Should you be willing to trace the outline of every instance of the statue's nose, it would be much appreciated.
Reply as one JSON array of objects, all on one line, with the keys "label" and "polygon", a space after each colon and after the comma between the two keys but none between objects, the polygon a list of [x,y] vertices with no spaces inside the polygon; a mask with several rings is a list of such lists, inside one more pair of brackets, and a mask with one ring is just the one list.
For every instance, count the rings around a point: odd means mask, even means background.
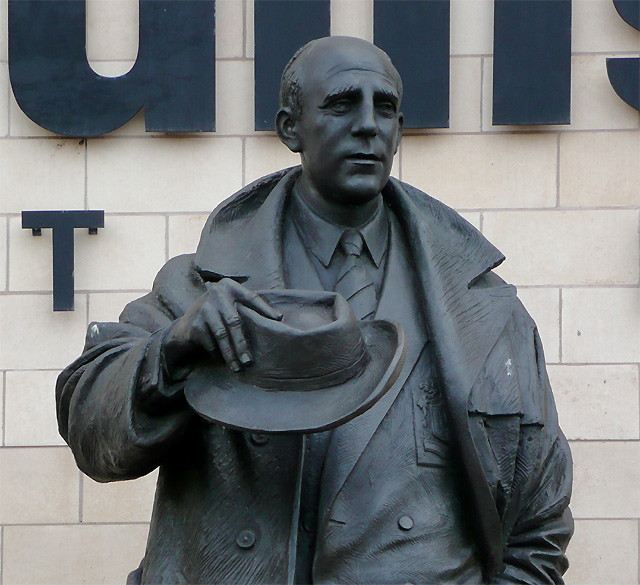
[{"label": "statue's nose", "polygon": [[352,134],[357,135],[376,136],[378,132],[378,128],[373,104],[361,104],[352,128]]}]

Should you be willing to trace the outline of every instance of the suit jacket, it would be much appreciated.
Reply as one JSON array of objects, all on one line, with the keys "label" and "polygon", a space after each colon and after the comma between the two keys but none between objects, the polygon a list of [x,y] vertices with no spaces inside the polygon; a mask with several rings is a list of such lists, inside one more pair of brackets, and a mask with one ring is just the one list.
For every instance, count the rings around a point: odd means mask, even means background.
[{"label": "suit jacket", "polygon": [[[282,225],[288,193],[299,172],[298,168],[264,177],[231,197],[211,213],[196,253],[171,259],[157,276],[151,293],[127,306],[118,324],[90,324],[84,354],[60,375],[56,392],[60,430],[72,449],[81,470],[100,482],[138,477],[161,466],[147,550],[141,569],[131,578],[143,583],[282,583],[291,581],[296,526],[292,522],[298,488],[296,473],[300,463],[301,436],[291,435],[260,437],[208,424],[194,416],[184,403],[178,383],[168,387],[163,378],[159,347],[164,330],[205,290],[204,281],[230,277],[255,290],[285,288],[282,260]],[[560,583],[567,564],[564,552],[573,528],[568,506],[571,484],[571,453],[558,425],[536,326],[518,301],[514,290],[490,271],[505,258],[483,236],[452,210],[409,185],[391,179],[382,193],[411,245],[413,268],[417,277],[418,309],[427,326],[435,369],[443,393],[452,445],[461,475],[461,499],[466,502],[487,583]],[[420,515],[420,496],[414,493],[414,478],[398,479],[388,454],[407,431],[406,414],[392,402],[418,365],[424,344],[416,344],[397,383],[387,396],[370,411],[335,432],[327,456],[322,488],[319,539],[314,572],[317,583],[395,582],[384,569],[396,545],[397,534],[376,519],[384,517],[385,498],[362,498],[374,470],[387,466],[375,489],[382,495],[393,481],[398,501],[408,501]],[[382,570],[363,579],[361,568],[376,549]],[[415,531],[405,538],[420,543]]]}]

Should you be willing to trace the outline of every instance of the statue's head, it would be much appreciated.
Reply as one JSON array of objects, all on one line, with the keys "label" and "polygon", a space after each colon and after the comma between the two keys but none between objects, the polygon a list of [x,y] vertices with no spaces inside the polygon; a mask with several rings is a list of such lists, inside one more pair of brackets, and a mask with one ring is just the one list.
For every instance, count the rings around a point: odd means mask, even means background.
[{"label": "statue's head", "polygon": [[276,119],[277,132],[281,140],[291,151],[300,153],[304,178],[308,188],[314,190],[320,198],[344,205],[359,205],[370,201],[376,197],[388,180],[394,155],[400,142],[403,119],[400,109],[402,94],[402,83],[399,75],[386,53],[367,41],[351,37],[326,37],[309,42],[297,52],[284,70],[281,87],[281,106]]}]

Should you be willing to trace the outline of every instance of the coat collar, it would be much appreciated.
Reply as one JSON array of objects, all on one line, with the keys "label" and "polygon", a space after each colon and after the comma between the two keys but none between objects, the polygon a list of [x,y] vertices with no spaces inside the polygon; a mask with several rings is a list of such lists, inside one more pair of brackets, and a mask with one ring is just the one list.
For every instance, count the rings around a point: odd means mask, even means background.
[{"label": "coat collar", "polygon": [[[203,230],[195,259],[196,268],[208,281],[228,277],[244,282],[258,282],[282,285],[282,219],[289,194],[300,173],[300,167],[293,167],[266,176],[247,186],[220,204],[211,214]],[[467,285],[474,282],[483,274],[501,263],[505,257],[474,228],[445,205],[407,184],[391,178],[383,192],[384,200],[397,214],[412,243],[428,244],[436,254],[444,252],[444,258],[437,258],[434,267],[448,275],[448,280]],[[256,271],[262,265],[264,270]]]}]

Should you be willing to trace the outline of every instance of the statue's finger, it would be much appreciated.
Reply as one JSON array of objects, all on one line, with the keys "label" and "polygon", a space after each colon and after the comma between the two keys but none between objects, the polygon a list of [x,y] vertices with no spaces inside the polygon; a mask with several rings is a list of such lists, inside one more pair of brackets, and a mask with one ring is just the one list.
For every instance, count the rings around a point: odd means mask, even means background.
[{"label": "statue's finger", "polygon": [[209,327],[225,362],[232,371],[237,372],[240,368],[240,364],[231,342],[231,336],[225,324],[222,315],[218,312],[214,322],[209,322]]},{"label": "statue's finger", "polygon": [[230,342],[236,356],[243,365],[249,365],[252,361],[252,356],[241,325],[241,319],[234,304],[227,295],[220,294],[217,300],[220,313],[230,338]]}]

